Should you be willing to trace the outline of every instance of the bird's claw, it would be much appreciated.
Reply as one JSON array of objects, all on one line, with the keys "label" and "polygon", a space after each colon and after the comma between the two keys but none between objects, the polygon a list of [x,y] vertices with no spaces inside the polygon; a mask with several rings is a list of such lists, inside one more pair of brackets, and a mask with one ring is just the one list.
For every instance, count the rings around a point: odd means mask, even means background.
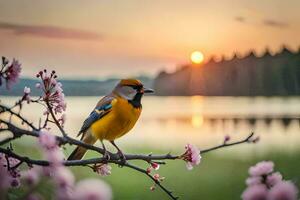
[{"label": "bird's claw", "polygon": [[122,164],[125,164],[126,162],[126,158],[122,151],[118,151],[117,155],[118,155]]},{"label": "bird's claw", "polygon": [[110,156],[108,152],[109,151],[105,151],[103,155],[104,163],[106,163],[110,160]]}]

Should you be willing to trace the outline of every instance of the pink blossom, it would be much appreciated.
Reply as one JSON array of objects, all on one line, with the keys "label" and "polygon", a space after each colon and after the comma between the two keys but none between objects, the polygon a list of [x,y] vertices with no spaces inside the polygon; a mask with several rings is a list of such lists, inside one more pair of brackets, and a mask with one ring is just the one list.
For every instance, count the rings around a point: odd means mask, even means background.
[{"label": "pink blossom", "polygon": [[26,102],[29,103],[31,99],[30,95],[29,95],[31,91],[31,89],[29,87],[25,86],[24,90],[24,94],[22,98],[22,102],[24,100],[28,101]]},{"label": "pink blossom", "polygon": [[32,168],[28,170],[24,171],[21,172],[21,176],[24,181],[29,185],[33,185],[37,184],[40,178],[39,177],[40,173],[39,175],[39,169],[36,167]]},{"label": "pink blossom", "polygon": [[5,158],[6,162],[3,163],[3,166],[7,168],[9,162],[9,168],[10,166],[9,173],[11,177],[11,178],[15,179],[13,178],[19,179],[21,175],[20,172],[21,171],[17,168],[15,168],[20,162],[19,160],[11,157],[8,157],[8,164],[6,159]]},{"label": "pink blossom", "polygon": [[107,184],[100,180],[96,179],[86,179],[88,180],[83,180],[77,183],[74,194],[74,199],[77,200],[108,200],[112,199],[112,193],[111,189]]},{"label": "pink blossom", "polygon": [[72,187],[74,184],[75,180],[74,176],[71,172],[70,170],[69,170],[65,167],[60,167],[55,171],[54,178],[56,183],[58,187],[65,188]]},{"label": "pink blossom", "polygon": [[224,143],[228,142],[231,138],[229,137],[231,136],[227,135],[224,137]]},{"label": "pink blossom", "polygon": [[273,173],[274,163],[270,161],[262,161],[253,166],[249,168],[249,172],[250,176],[246,181],[248,188],[243,192],[242,196],[243,200],[297,200],[298,191],[296,187],[292,182],[288,181],[283,181],[282,175],[278,172]]},{"label": "pink blossom", "polygon": [[73,195],[73,189],[71,188],[57,188],[55,191],[55,198],[53,199],[62,200],[74,200]]},{"label": "pink blossom", "polygon": [[153,177],[155,180],[159,181],[160,177],[160,175],[158,174],[154,174]]},{"label": "pink blossom", "polygon": [[52,177],[56,169],[52,166],[46,166],[42,167],[42,173],[43,175],[48,177]]},{"label": "pink blossom", "polygon": [[250,177],[246,179],[246,184],[249,186],[258,185],[256,184],[261,184],[262,182],[262,177]]},{"label": "pink blossom", "polygon": [[66,119],[66,115],[64,114],[62,114],[60,118],[58,120],[62,126],[64,126]]},{"label": "pink blossom", "polygon": [[41,89],[42,87],[40,83],[36,83],[35,86],[37,89]]},{"label": "pink blossom", "polygon": [[280,183],[282,180],[283,179],[281,174],[278,172],[274,172],[276,173],[272,173],[272,174],[267,176],[266,180],[266,184],[270,187],[272,187],[278,183]]},{"label": "pink blossom", "polygon": [[8,158],[9,164],[11,168],[16,166],[16,165],[20,163],[21,162],[17,159],[10,157]]},{"label": "pink blossom", "polygon": [[29,87],[25,86],[24,91],[25,94],[29,94],[31,91],[31,89]]},{"label": "pink blossom", "polygon": [[6,189],[10,187],[19,187],[20,185],[20,173],[19,169],[13,167],[20,162],[13,158],[8,158],[10,169],[8,169],[8,165],[6,160],[6,162],[2,162],[0,166],[0,173],[1,177],[0,184],[0,188],[2,188]]},{"label": "pink blossom", "polygon": [[45,69],[44,71],[40,71],[37,75],[37,77],[40,77],[42,81],[43,86],[37,85],[39,88],[40,86],[43,91],[43,95],[42,97],[45,102],[50,105],[53,109],[55,113],[62,113],[66,108],[65,98],[62,87],[62,84],[56,80],[57,76],[54,70],[49,75]]},{"label": "pink blossom", "polygon": [[41,132],[40,130],[39,137],[39,144],[44,148],[48,150],[52,149],[57,147],[57,144],[56,137],[48,132],[49,131],[42,130]]},{"label": "pink blossom", "polygon": [[5,76],[6,81],[6,85],[7,89],[9,89],[13,86],[12,85],[18,82],[20,73],[21,71],[21,64],[15,59],[14,58],[10,66],[8,66],[4,73],[5,73],[6,77]]},{"label": "pink blossom", "polygon": [[157,170],[161,167],[160,166],[158,163],[152,162],[150,164],[151,166],[146,169],[146,171],[148,174],[151,173],[152,170],[155,169],[153,170]]},{"label": "pink blossom", "polygon": [[150,187],[150,190],[153,191],[155,190],[155,186],[154,185]]},{"label": "pink blossom", "polygon": [[8,178],[9,184],[11,187],[15,187],[15,188],[20,186],[20,178],[19,171],[17,176],[13,175],[12,176],[12,171],[9,171],[10,177]]},{"label": "pink blossom", "polygon": [[160,165],[154,162],[152,162],[151,165],[153,169],[158,170],[160,167]]},{"label": "pink blossom", "polygon": [[253,176],[260,176],[269,174],[273,172],[274,164],[273,162],[269,161],[263,161],[258,163],[254,166],[250,167],[249,172],[250,175]]},{"label": "pink blossom", "polygon": [[200,151],[196,146],[189,144],[188,143],[185,147],[186,151],[181,157],[183,160],[187,162],[186,165],[188,170],[194,169],[193,168],[193,166],[198,165],[200,164],[201,158]]},{"label": "pink blossom", "polygon": [[[1,176],[0,181],[0,191],[4,190],[2,189],[7,189],[9,187],[10,177],[9,172],[8,174],[7,168],[2,165],[0,165],[0,178]],[[1,198],[1,194],[0,196]]]},{"label": "pink blossom", "polygon": [[53,177],[54,181],[56,185],[55,198],[55,199],[64,200],[69,200],[73,199],[72,197],[75,180],[74,176],[73,175],[70,170],[63,166],[59,166],[61,167],[50,168],[51,171],[52,169]]},{"label": "pink blossom", "polygon": [[247,188],[242,194],[242,199],[245,200],[266,200],[267,198],[268,192],[266,186],[261,184],[257,184],[259,185],[254,185]]},{"label": "pink blossom", "polygon": [[[6,155],[2,154],[0,156],[1,157],[0,162],[2,172],[8,174],[3,176],[7,178],[3,181],[5,181],[7,185],[9,185],[12,187],[19,187],[20,185],[20,175],[21,177],[20,170],[16,167],[20,162],[20,161],[14,158],[10,157],[7,158]],[[9,165],[9,169],[8,167]]]},{"label": "pink blossom", "polygon": [[152,167],[148,167],[146,170],[147,173],[150,174],[153,168]]},{"label": "pink blossom", "polygon": [[112,169],[110,165],[101,163],[99,164],[94,166],[94,171],[101,175],[102,176],[107,176],[111,174],[111,169]]},{"label": "pink blossom", "polygon": [[160,181],[159,182],[164,180],[165,178],[166,177],[162,177],[158,174],[154,174],[153,177],[156,181]]},{"label": "pink blossom", "polygon": [[288,181],[283,181],[279,183],[278,183],[272,188],[271,189],[268,196],[268,200],[297,200],[298,189],[296,187],[292,182]]},{"label": "pink blossom", "polygon": [[20,179],[16,178],[11,178],[10,181],[10,186],[16,188],[20,187],[21,183],[20,184]]},{"label": "pink blossom", "polygon": [[62,151],[57,147],[58,148],[56,148],[49,150],[45,151],[44,154],[46,158],[51,164],[54,167],[61,166],[64,158],[64,155]]},{"label": "pink blossom", "polygon": [[[20,161],[14,158],[9,157],[7,158],[5,154],[0,153],[0,178],[0,188],[6,189],[10,187],[19,187],[20,185],[20,171],[18,168],[14,168],[19,164]],[[9,169],[8,167],[9,165]]]},{"label": "pink blossom", "polygon": [[20,179],[16,178],[11,178],[10,181],[10,186],[16,188],[18,188],[20,185]]},{"label": "pink blossom", "polygon": [[58,146],[57,143],[56,137],[48,132],[49,131],[42,130],[44,131],[40,131],[39,142],[41,146],[44,150],[44,155],[46,158],[50,163],[49,172],[47,172],[48,170],[45,171],[46,174],[52,174],[51,171],[52,170],[57,170],[54,168],[61,166],[64,159],[64,155],[63,153]]}]

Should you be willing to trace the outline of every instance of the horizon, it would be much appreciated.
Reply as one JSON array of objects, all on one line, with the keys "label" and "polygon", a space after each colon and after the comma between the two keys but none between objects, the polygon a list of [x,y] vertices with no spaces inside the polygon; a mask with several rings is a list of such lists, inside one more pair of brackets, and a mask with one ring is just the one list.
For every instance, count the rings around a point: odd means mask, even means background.
[{"label": "horizon", "polygon": [[[241,54],[240,52],[236,51],[234,52],[230,55],[226,57],[225,55],[221,55],[217,57],[213,55],[201,63],[200,65],[203,66],[207,64],[212,60],[217,63],[220,63],[226,61],[230,61],[236,58],[239,59],[243,59],[250,55],[249,54],[253,53],[254,57],[261,58],[266,54],[264,53],[268,53],[272,56],[276,56],[278,54],[282,53],[283,50],[286,49],[291,52],[291,53],[296,54],[300,51],[300,44],[298,48],[293,49],[288,46],[284,44],[276,51],[272,51],[267,47],[263,50],[259,52],[258,53],[255,49],[251,49],[246,52],[247,53]],[[183,66],[191,66],[193,65],[192,61],[189,61],[185,63],[181,63],[181,65],[176,65],[174,69],[171,71],[167,71],[163,69],[159,70],[156,74],[137,74],[133,76],[126,76],[124,77],[116,75],[110,75],[102,77],[91,76],[65,77],[62,76],[62,80],[73,81],[77,80],[80,81],[104,81],[116,79],[129,78],[146,78],[153,79],[158,76],[160,72],[166,72],[171,74],[175,72],[180,68]],[[22,80],[23,79],[29,79],[33,80],[36,78],[32,76],[27,76],[21,75]],[[195,64],[198,65],[200,64]]]},{"label": "horizon", "polygon": [[[258,52],[253,49],[248,50],[246,53],[242,54],[241,53],[237,51],[233,52],[230,56],[220,55],[222,56],[217,57],[213,55],[204,61],[199,64],[195,63],[194,63],[190,60],[191,61],[185,63],[181,63],[181,65],[176,65],[176,69],[175,67],[172,71],[167,71],[163,69],[162,69],[155,74],[137,74],[133,76],[126,76],[124,77],[116,75],[112,75],[101,77],[91,76],[65,77],[61,76],[60,80],[67,81],[97,81],[102,82],[114,80],[119,80],[125,78],[129,78],[146,79],[153,80],[158,77],[160,73],[165,72],[163,73],[171,74],[175,73],[180,69],[183,67],[191,67],[195,66],[200,67],[207,67],[204,65],[209,65],[210,62],[220,63],[234,60],[235,59],[239,59],[239,60],[247,58],[248,56],[252,54],[256,58],[262,58],[267,54],[268,54],[273,57],[278,55],[282,53],[282,52],[286,50],[296,55],[296,54],[300,53],[300,46],[297,48],[293,49],[288,46],[284,44],[276,51],[274,51],[270,50],[267,46],[263,51]],[[25,76],[21,74],[20,78],[23,79],[34,80],[37,79],[33,76]],[[43,70],[42,68],[39,70]]]},{"label": "horizon", "polygon": [[238,1],[234,0],[214,1],[166,1],[158,3],[152,1],[110,2],[89,1],[83,4],[79,1],[65,2],[58,1],[38,2],[31,0],[25,2],[13,1],[0,1],[0,51],[8,58],[16,57],[22,64],[24,77],[31,77],[42,68],[54,69],[59,72],[60,77],[78,79],[86,78],[100,80],[117,77],[139,76],[143,75],[154,77],[161,71],[173,72],[180,66],[190,63],[189,56],[194,51],[201,51],[204,55],[204,62],[206,62],[213,56],[217,58],[231,58],[236,51],[240,55],[246,55],[251,49],[260,54],[267,48],[272,52],[278,52],[284,44],[290,49],[295,51],[299,49],[300,41],[300,14],[297,9],[300,5],[299,1],[291,0],[283,2],[279,0],[272,1]]}]

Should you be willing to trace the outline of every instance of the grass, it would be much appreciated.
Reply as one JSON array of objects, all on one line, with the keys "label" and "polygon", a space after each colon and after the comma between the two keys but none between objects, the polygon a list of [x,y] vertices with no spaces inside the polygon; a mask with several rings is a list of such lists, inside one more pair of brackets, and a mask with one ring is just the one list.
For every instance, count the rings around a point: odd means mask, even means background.
[{"label": "grass", "polygon": [[[259,161],[264,160],[270,160],[274,161],[276,170],[280,171],[286,179],[293,179],[299,186],[300,170],[300,159],[300,152],[288,153],[276,152],[265,154],[255,154],[245,158],[237,157],[232,154],[220,154],[220,152],[213,152],[204,155],[201,164],[197,167],[190,171],[187,170],[183,161],[168,161],[167,165],[160,166],[158,173],[167,178],[162,182],[165,186],[173,191],[181,199],[187,199],[191,200],[195,199],[211,199],[216,200],[239,199],[241,194],[245,188],[245,180],[248,174],[247,173],[249,167]],[[146,200],[161,199],[159,200],[169,199],[167,195],[159,188],[154,191],[150,191],[149,187],[153,185],[152,181],[143,174],[128,168],[123,168],[113,165],[112,174],[106,177],[101,177],[93,172],[89,168],[83,167],[70,167],[75,175],[77,180],[88,178],[97,178],[102,179],[111,185],[115,200]],[[26,152],[26,154],[35,155],[39,154],[34,148],[18,144],[15,149],[19,152]],[[137,153],[151,152],[145,148],[143,149],[127,149],[126,151]],[[48,185],[45,184],[37,189],[44,194],[48,194],[49,199]],[[138,161],[133,162],[145,168],[148,166],[143,162]],[[90,152],[88,156],[94,157],[99,155]],[[13,193],[18,196],[18,191],[14,189]],[[156,150],[155,153],[164,152],[160,150]],[[225,148],[223,151],[227,151]]]}]

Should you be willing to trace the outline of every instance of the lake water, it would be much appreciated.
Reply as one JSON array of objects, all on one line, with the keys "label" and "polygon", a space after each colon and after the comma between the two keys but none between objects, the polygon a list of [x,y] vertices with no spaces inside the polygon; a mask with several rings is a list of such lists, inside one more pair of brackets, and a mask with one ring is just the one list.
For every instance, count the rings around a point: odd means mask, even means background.
[{"label": "lake water", "polygon": [[[255,145],[243,145],[240,150],[261,152],[274,149],[288,151],[293,151],[300,148],[300,129],[299,125],[300,103],[300,97],[286,98],[274,98],[257,97],[253,98],[241,97],[203,97],[199,96],[187,97],[158,97],[151,96],[143,98],[143,111],[140,119],[132,131],[116,141],[122,146],[132,146],[136,147],[153,146],[172,151],[176,149],[181,148],[187,143],[191,143],[196,144],[203,149],[221,143],[225,135],[230,135],[233,141],[244,137],[252,131],[259,135],[261,139],[259,143]],[[67,119],[65,127],[66,131],[70,134],[75,135],[81,127],[83,121],[94,107],[100,97],[67,97]],[[39,117],[43,111],[42,107],[38,105],[32,106],[25,106],[23,113],[27,117],[34,122],[38,123]],[[15,102],[16,98],[10,97],[1,97],[3,103],[7,104]]]}]

